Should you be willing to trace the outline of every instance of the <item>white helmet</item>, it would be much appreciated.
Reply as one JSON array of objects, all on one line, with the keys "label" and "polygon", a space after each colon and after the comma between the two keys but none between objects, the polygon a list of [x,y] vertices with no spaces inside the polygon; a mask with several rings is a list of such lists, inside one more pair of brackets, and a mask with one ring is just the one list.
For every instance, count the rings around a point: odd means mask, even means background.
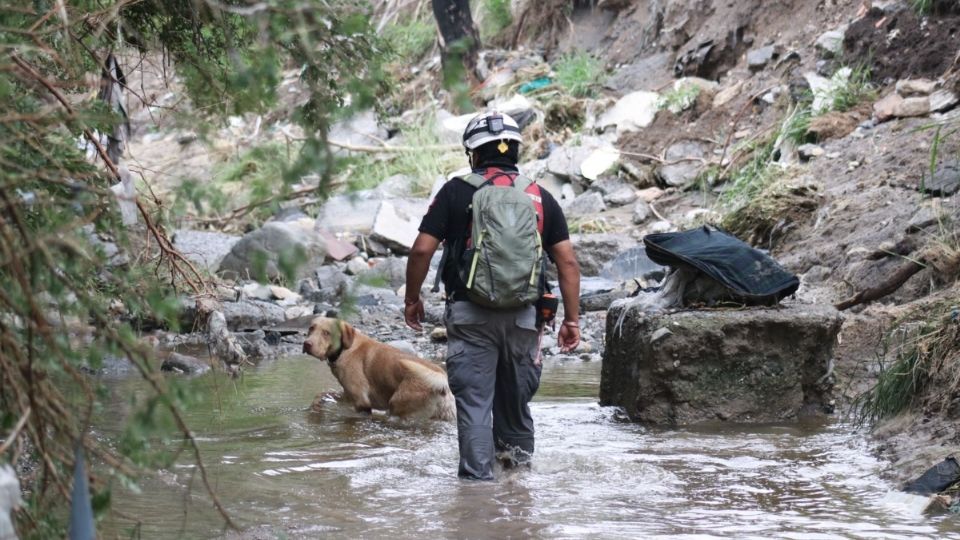
[{"label": "white helmet", "polygon": [[515,120],[507,114],[496,111],[491,111],[479,114],[469,121],[463,134],[463,145],[467,150],[471,151],[488,142],[500,140],[512,140],[522,142],[519,126]]}]

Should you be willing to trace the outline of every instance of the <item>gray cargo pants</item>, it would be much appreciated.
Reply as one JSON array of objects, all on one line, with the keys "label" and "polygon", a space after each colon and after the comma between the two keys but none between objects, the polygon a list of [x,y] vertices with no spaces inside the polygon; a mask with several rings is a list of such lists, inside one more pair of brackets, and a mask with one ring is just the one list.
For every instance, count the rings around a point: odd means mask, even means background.
[{"label": "gray cargo pants", "polygon": [[535,325],[535,312],[533,306],[512,310],[491,310],[464,300],[447,304],[446,319],[448,346],[446,365],[450,386],[456,399],[460,459],[458,473],[461,478],[493,480],[492,466],[495,455],[507,459],[507,466],[530,462],[534,450],[534,425],[528,404],[539,387],[541,368],[536,362],[538,357],[539,335]]}]

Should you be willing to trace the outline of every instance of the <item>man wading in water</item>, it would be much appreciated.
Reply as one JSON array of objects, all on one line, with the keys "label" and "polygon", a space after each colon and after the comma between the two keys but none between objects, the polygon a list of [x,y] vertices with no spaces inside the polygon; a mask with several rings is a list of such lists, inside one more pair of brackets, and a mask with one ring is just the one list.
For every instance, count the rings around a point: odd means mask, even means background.
[{"label": "man wading in water", "polygon": [[474,173],[447,182],[439,191],[423,219],[409,258],[406,275],[405,322],[419,332],[425,309],[419,294],[435,250],[444,241],[444,256],[440,271],[447,298],[445,317],[448,341],[446,364],[450,385],[456,399],[460,458],[458,475],[466,479],[493,480],[492,467],[495,455],[507,468],[529,464],[534,450],[534,425],[528,404],[540,385],[540,339],[544,324],[551,322],[557,299],[545,291],[543,249],[556,264],[565,315],[557,337],[563,352],[574,350],[580,342],[578,310],[580,275],[562,209],[550,194],[517,173],[521,134],[517,123],[508,115],[490,111],[471,119],[462,139]]}]

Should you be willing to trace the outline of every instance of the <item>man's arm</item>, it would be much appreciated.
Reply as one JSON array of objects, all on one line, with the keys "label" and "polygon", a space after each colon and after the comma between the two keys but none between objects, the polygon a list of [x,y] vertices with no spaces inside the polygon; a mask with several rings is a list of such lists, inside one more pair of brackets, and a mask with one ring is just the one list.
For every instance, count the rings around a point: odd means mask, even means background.
[{"label": "man's arm", "polygon": [[576,259],[572,244],[569,240],[564,240],[549,247],[548,250],[557,267],[560,291],[562,296],[564,308],[564,320],[558,335],[559,344],[563,352],[573,351],[578,345],[580,340],[579,319],[580,273],[579,265]]},{"label": "man's arm", "polygon": [[406,272],[406,280],[404,305],[404,315],[406,324],[417,331],[422,330],[421,322],[424,316],[424,308],[420,295],[420,291],[429,269],[430,262],[440,243],[439,239],[429,234],[421,232],[417,236],[409,254]]}]

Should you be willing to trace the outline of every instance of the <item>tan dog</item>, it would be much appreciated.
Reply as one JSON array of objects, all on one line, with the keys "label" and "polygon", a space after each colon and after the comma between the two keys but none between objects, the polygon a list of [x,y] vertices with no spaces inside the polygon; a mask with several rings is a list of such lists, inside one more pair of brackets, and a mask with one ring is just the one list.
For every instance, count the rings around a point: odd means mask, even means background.
[{"label": "tan dog", "polygon": [[336,319],[317,317],[312,322],[303,345],[303,353],[322,359],[327,359],[332,372],[344,389],[344,395],[358,411],[369,412],[373,409],[386,410],[397,417],[421,417],[443,420],[453,420],[456,416],[455,402],[444,369],[415,356],[374,340],[357,331],[348,323]]}]

